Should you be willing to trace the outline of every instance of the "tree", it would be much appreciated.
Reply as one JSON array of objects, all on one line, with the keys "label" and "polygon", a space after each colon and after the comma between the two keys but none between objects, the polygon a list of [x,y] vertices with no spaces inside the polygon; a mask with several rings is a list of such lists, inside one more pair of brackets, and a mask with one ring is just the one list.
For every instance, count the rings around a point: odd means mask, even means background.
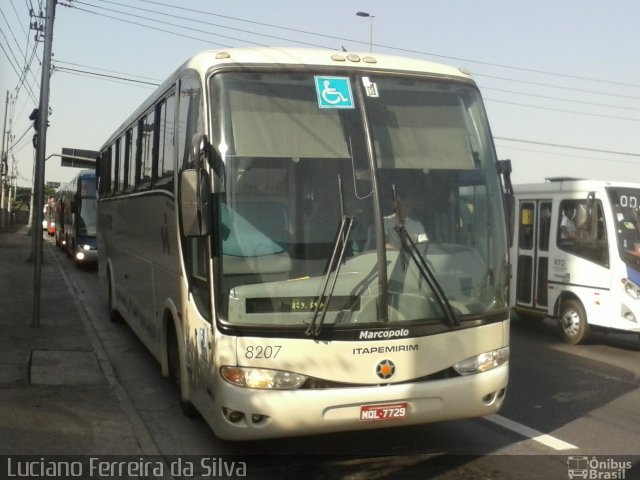
[{"label": "tree", "polygon": [[24,209],[28,210],[30,206],[31,189],[23,187],[17,187],[16,192],[16,196],[13,200],[12,210],[15,211],[24,210]]}]

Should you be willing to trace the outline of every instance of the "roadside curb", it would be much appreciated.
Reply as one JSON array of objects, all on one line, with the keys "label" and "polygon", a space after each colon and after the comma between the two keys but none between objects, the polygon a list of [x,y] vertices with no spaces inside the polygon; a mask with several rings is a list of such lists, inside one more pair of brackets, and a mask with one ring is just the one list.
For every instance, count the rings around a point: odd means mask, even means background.
[{"label": "roadside curb", "polygon": [[[134,406],[134,404],[118,379],[113,368],[109,358],[99,339],[97,334],[90,321],[88,313],[75,294],[73,297],[73,303],[93,348],[100,367],[109,385],[113,390],[124,413],[128,418],[135,436],[142,450],[144,455],[155,456],[160,456],[161,454],[156,444]],[[64,268],[56,256],[52,255],[61,273],[62,278],[70,292],[76,292]],[[51,252],[52,246],[47,245]]]}]

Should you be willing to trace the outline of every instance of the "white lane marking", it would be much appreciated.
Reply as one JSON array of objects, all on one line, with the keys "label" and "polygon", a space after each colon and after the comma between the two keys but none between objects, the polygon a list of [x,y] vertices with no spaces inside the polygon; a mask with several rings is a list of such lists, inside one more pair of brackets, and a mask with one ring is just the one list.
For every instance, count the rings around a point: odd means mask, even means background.
[{"label": "white lane marking", "polygon": [[541,432],[504,417],[494,414],[483,418],[504,428],[510,430],[551,448],[555,450],[565,450],[578,449],[578,447],[547,434]]}]

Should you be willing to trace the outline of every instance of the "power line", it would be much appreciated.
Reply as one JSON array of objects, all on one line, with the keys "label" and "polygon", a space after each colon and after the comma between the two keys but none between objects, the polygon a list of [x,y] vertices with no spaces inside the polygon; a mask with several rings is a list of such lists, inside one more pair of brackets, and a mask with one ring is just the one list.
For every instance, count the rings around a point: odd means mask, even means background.
[{"label": "power line", "polygon": [[521,103],[495,99],[485,97],[484,100],[487,102],[491,102],[500,103],[517,106],[544,110],[588,116],[611,119],[635,122],[640,122],[640,119],[636,119],[627,117],[621,117],[610,115],[575,111],[557,108],[534,105],[523,104]]},{"label": "power line", "polygon": [[[375,46],[389,49],[474,63],[547,75],[605,83],[635,87],[640,87],[639,84],[606,80],[589,77],[526,68],[449,56],[379,44]],[[268,27],[343,41],[358,43],[366,43],[357,40],[341,37],[337,37],[308,31],[218,14],[150,0],[139,0],[146,3],[187,11],[204,15],[213,16]],[[325,46],[291,39],[227,26],[181,16],[177,16],[144,8],[131,6],[110,0],[98,0],[102,2],[189,21],[219,27],[270,38],[323,48],[332,48]],[[599,91],[577,89],[572,87],[568,87],[515,80],[502,77],[487,75],[473,74],[479,76],[523,83],[527,83],[554,88],[564,88],[569,90],[628,98],[639,99],[640,98]],[[93,5],[78,0],[74,3],[79,3],[126,15],[167,24],[167,22],[150,19],[118,10]],[[231,39],[261,45],[244,39],[222,36]],[[210,32],[195,30],[202,33],[211,34]],[[189,27],[179,26],[168,23],[170,25],[183,28]],[[89,12],[96,14],[98,12]]]},{"label": "power line", "polygon": [[54,70],[65,72],[81,73],[83,74],[111,79],[153,86],[159,86],[160,83],[151,82],[139,80],[134,79],[125,77],[110,75],[88,71],[76,69],[72,69],[67,67],[54,67]]},{"label": "power line", "polygon": [[[3,36],[6,43],[7,48],[11,54],[15,63],[15,65],[20,65],[19,61],[16,57],[7,38],[4,32],[4,30],[0,30],[0,34]],[[14,66],[14,70],[16,71],[20,70],[12,64],[12,66]],[[7,59],[8,57],[5,50],[5,54],[7,55]]]},{"label": "power line", "polygon": [[[293,42],[294,40],[273,35],[222,25],[172,14],[170,14],[149,9],[127,5],[121,3],[108,0],[98,0],[103,2],[128,8],[147,12],[168,17],[181,19],[197,23],[226,29],[279,40],[289,41]],[[142,18],[153,21],[155,20],[118,10],[111,9],[88,4],[84,2],[76,0],[76,3],[78,3],[119,13],[132,16],[138,18]],[[296,40],[294,43],[321,48],[330,48],[325,46]],[[223,36],[225,38],[250,43],[254,43],[244,39]],[[191,28],[189,27],[181,27],[172,23],[167,23],[170,25],[182,28]],[[211,34],[210,32],[195,30],[204,33]],[[215,34],[215,35],[222,36],[222,35]]]},{"label": "power line", "polygon": [[[0,14],[3,18],[4,19],[6,24],[7,24],[7,28],[13,39],[18,48],[19,52],[22,53],[22,50],[14,34],[10,24],[9,23],[1,7],[0,10]],[[26,57],[26,53],[25,51],[25,55]]]},{"label": "power line", "polygon": [[[25,63],[26,61],[26,51],[27,53],[31,44],[29,35],[27,30],[25,30],[21,23],[21,19],[19,14],[16,8],[13,0],[10,0],[11,5],[15,15],[17,19],[21,29],[25,37],[27,43],[25,49]],[[41,61],[39,57],[37,57],[37,53],[36,52],[36,58],[37,58],[40,63]]]},{"label": "power line", "polygon": [[[173,5],[155,1],[145,0],[139,0],[143,2],[167,7],[204,15],[217,17],[256,25],[265,26],[278,29],[326,38],[333,40],[339,40],[368,45],[370,43],[355,40],[332,36],[325,34],[313,32],[277,25],[265,23],[234,17],[228,16],[180,6]],[[297,43],[304,43],[288,39],[283,39]],[[265,35],[255,32],[249,32],[258,35]],[[107,0],[99,0],[102,1],[109,1]]]},{"label": "power line", "polygon": [[159,85],[162,81],[162,79],[129,73],[130,72],[125,72],[107,69],[91,66],[84,64],[77,63],[56,59],[55,62],[57,64],[63,64],[70,65],[78,67],[89,68],[93,70],[98,71],[113,73],[121,75],[126,75],[129,77],[134,77],[149,80],[156,81]]},{"label": "power line", "polygon": [[640,111],[640,108],[627,106],[616,105],[593,102],[588,102],[583,100],[579,100],[534,94],[510,90],[487,87],[481,87],[481,91],[493,91],[500,92],[544,99],[558,101],[574,103],[592,106],[604,107],[608,108]]},{"label": "power line", "polygon": [[586,156],[583,154],[573,154],[565,152],[546,150],[542,150],[527,148],[512,146],[500,145],[501,149],[515,150],[535,153],[540,154],[549,155],[572,158],[579,158],[583,160],[600,161],[612,162],[625,164],[638,165],[637,161],[632,160],[614,159],[610,157],[605,158],[601,157]]},{"label": "power line", "polygon": [[[112,16],[100,13],[74,6],[73,5],[73,10],[76,10],[111,19],[131,24],[145,28],[166,33],[188,39],[196,40],[207,43],[211,43],[210,41],[200,38],[163,29],[142,24],[135,22]],[[232,48],[231,46],[218,43],[214,43],[225,48]]]},{"label": "power line", "polygon": [[27,90],[28,90],[35,102],[35,98],[33,98],[33,92],[30,86],[26,82],[27,72],[31,72],[33,77],[33,73],[31,71],[31,66],[35,57],[36,53],[37,45],[34,45],[31,56],[28,63],[25,60],[25,65],[22,73],[19,78],[17,86],[15,88],[15,92],[17,96],[23,84]]},{"label": "power line", "polygon": [[[0,49],[5,55],[17,77],[19,78],[21,74],[20,73],[19,69],[15,66],[11,58],[2,44],[2,42],[0,42]],[[28,88],[27,89],[31,98],[36,105],[39,103],[35,100],[35,96],[32,91]],[[11,47],[7,46],[7,47],[15,59],[15,56],[11,50]]]},{"label": "power line", "polygon": [[[376,44],[376,46],[401,51],[456,60],[534,73],[610,84],[636,87],[640,86],[635,84],[586,77],[505,65],[437,54],[426,52]],[[150,21],[181,28],[195,29],[143,17],[126,12],[93,5],[78,1],[73,6],[77,10],[169,34],[200,41],[208,41],[203,39],[107,15],[75,6],[78,3],[136,18],[143,18]],[[360,44],[365,42],[326,35],[280,26],[226,16],[149,0],[139,0],[146,3],[229,19],[264,26],[306,34],[347,41]],[[570,90],[576,92],[613,96],[628,99],[640,100],[639,97],[592,90],[578,89],[574,87],[570,87],[513,79],[492,75],[474,74],[474,76],[490,78],[546,87]],[[526,143],[562,148],[638,157],[640,154],[549,143],[501,137],[493,137],[497,140]],[[501,100],[487,99],[489,101],[510,104],[530,108],[536,108],[567,113],[638,122],[640,120],[636,119],[597,114],[523,104]],[[581,103],[586,105],[633,110],[638,108],[601,104],[526,93],[493,88],[486,89],[502,92],[568,102]],[[298,41],[214,24],[179,16],[172,16],[180,19],[234,30],[297,43],[306,43]],[[74,71],[99,76],[93,72],[85,72],[81,70],[67,69],[70,73]],[[215,35],[249,43],[256,43],[248,41],[221,35]],[[101,0],[107,3],[124,6],[120,3],[106,0]],[[144,11],[151,12],[151,10],[137,7],[128,7]],[[208,31],[194,30],[209,35],[213,35]],[[152,12],[161,15],[168,15],[164,12]],[[122,78],[125,82],[130,79]],[[231,48],[225,44],[221,46]]]},{"label": "power line", "polygon": [[[459,57],[448,56],[431,52],[422,51],[381,44],[373,44],[373,46],[393,50],[459,61],[526,72],[566,78],[582,80],[615,85],[633,87],[640,87],[640,84],[629,83],[563,73],[554,72],[529,68],[496,63]],[[265,23],[198,10],[151,0],[138,0],[142,2],[200,14],[219,17],[242,22],[300,33],[349,42],[369,45],[369,42],[334,36],[276,25]]]},{"label": "power line", "polygon": [[8,150],[11,150],[16,147],[18,143],[22,140],[31,129],[33,126],[33,124],[31,124],[21,135],[18,139],[13,142],[13,144],[8,147]]},{"label": "power line", "polygon": [[[14,41],[18,47],[19,53],[23,53],[18,42],[2,9],[0,9],[0,13],[4,19],[7,24],[8,29]],[[18,67],[20,65],[20,61],[16,57],[14,53],[4,32],[2,32],[3,37],[4,37],[7,44],[7,47],[15,61],[15,63]],[[25,65],[23,69],[23,74],[17,74],[20,79],[24,74],[26,77],[26,73],[29,69],[30,65],[25,62]],[[28,51],[25,51],[24,54],[25,60],[27,55]],[[33,99],[35,96],[32,91],[29,92],[32,96]],[[19,70],[18,68],[14,68],[14,70]]]},{"label": "power line", "polygon": [[[195,29],[191,27],[181,26],[174,23],[149,18],[122,11],[94,5],[84,2],[76,0],[74,4],[77,3],[104,10],[120,14],[161,24],[184,29],[218,37],[220,37],[236,41],[242,41],[246,42],[246,40],[230,37],[225,35],[215,34],[208,31]],[[98,15],[102,15],[122,21],[126,21],[115,17],[109,17],[108,15],[100,14],[96,12],[90,12]],[[260,46],[268,46],[266,45],[254,42],[247,42]],[[169,33],[177,34],[178,33],[165,30],[160,30]],[[85,11],[89,10],[84,10],[74,6],[74,8]],[[144,26],[141,23],[137,25]],[[226,46],[227,48],[231,48],[230,46]]]},{"label": "power line", "polygon": [[569,87],[537,82],[510,78],[506,77],[484,74],[473,73],[473,77],[483,77],[530,85],[567,90],[575,92],[585,93],[609,96],[628,99],[640,100],[640,97],[613,93],[594,90],[583,89],[577,88],[573,86]]},{"label": "power line", "polygon": [[498,140],[522,143],[537,145],[549,146],[553,147],[577,150],[611,154],[627,156],[640,157],[640,153],[635,153],[616,151],[584,147],[577,146],[573,145],[567,145],[545,142],[511,138],[505,137],[493,136],[494,140]]},{"label": "power line", "polygon": [[[29,69],[30,65],[26,63],[26,58],[28,53],[28,49],[24,51],[25,65],[22,71],[24,73],[18,73],[20,62],[16,57],[10,44],[8,39],[3,31],[1,31],[2,35],[13,58],[16,66],[12,65],[17,74],[19,78],[19,85],[23,77]],[[17,39],[14,34],[10,24],[2,9],[0,7],[0,14],[4,20],[7,25],[7,28],[16,45],[18,47],[18,51],[21,55],[23,53],[19,43]],[[28,92],[35,102],[35,96],[32,90],[27,87]],[[15,6],[14,9],[15,12]]]}]

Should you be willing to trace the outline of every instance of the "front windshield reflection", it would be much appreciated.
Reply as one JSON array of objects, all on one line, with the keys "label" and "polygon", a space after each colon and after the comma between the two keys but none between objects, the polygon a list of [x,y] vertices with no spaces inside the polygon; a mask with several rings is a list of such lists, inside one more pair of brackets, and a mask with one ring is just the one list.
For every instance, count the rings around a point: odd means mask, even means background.
[{"label": "front windshield reflection", "polygon": [[[347,110],[319,109],[313,75],[278,73],[251,74],[223,72],[212,79],[215,100],[229,105],[221,110],[214,142],[224,153],[225,189],[220,208],[221,252],[220,282],[223,320],[232,324],[262,326],[307,326],[319,310],[326,310],[323,322],[334,327],[379,324],[382,317],[391,322],[429,322],[450,324],[443,305],[418,263],[407,256],[396,227],[402,224],[457,318],[471,317],[506,309],[506,242],[493,152],[479,96],[473,87],[421,79],[367,78],[367,83],[377,85],[376,96],[362,96],[366,103]],[[345,216],[351,224],[339,269],[330,262]],[[366,153],[365,111],[371,117],[375,169]],[[335,287],[323,302],[321,295],[327,274],[336,269]],[[386,315],[380,315],[380,273],[385,274]],[[362,79],[351,77],[352,89],[357,89]],[[379,188],[373,188],[376,174]]]}]

